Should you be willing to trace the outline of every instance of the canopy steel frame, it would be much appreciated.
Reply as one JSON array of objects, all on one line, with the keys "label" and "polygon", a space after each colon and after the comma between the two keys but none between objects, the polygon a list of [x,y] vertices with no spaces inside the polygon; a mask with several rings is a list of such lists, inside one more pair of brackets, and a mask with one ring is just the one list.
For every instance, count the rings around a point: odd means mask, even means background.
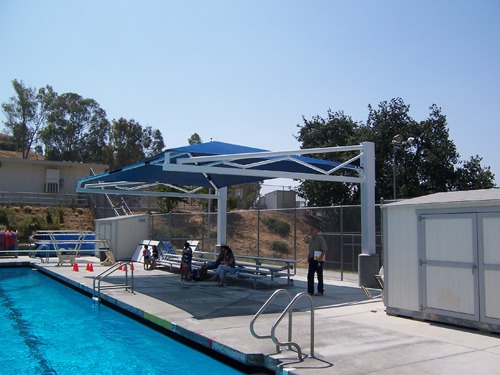
[{"label": "canopy steel frame", "polygon": [[[189,175],[203,175],[206,183],[214,188],[215,194],[200,193],[200,187],[194,185],[188,188],[178,186],[160,181],[127,181],[99,182],[99,175],[79,179],[76,191],[80,193],[135,195],[167,197],[191,197],[218,200],[217,243],[221,245],[226,243],[226,234],[227,186],[217,186],[211,179],[218,175],[247,177],[256,181],[277,178],[286,178],[300,180],[352,183],[359,183],[361,187],[361,207],[362,255],[375,255],[375,147],[373,142],[365,142],[358,145],[271,152],[272,151],[245,152],[241,153],[201,156],[194,156],[190,152],[170,150],[158,156],[101,175],[108,178],[114,173],[129,171],[144,166],[161,168],[164,173],[172,172]],[[357,155],[342,163],[338,163],[301,156],[304,155],[320,155],[330,153],[352,152],[357,151]],[[178,192],[162,192],[150,191],[152,187],[161,184],[175,188]],[[358,176],[347,176],[339,173],[346,171],[353,171]],[[359,166],[350,164],[359,160]]]}]

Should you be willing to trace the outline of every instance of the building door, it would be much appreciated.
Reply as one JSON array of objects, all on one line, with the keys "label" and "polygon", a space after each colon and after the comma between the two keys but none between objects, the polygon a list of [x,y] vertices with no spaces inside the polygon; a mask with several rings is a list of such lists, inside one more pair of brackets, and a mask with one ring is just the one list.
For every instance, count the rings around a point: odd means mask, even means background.
[{"label": "building door", "polygon": [[480,286],[480,311],[481,321],[487,323],[500,324],[500,213],[495,212],[491,213],[482,213],[478,214],[478,228],[479,236],[478,240],[479,254],[479,262],[478,266],[479,270]]},{"label": "building door", "polygon": [[421,309],[426,312],[478,321],[479,317],[479,282],[477,265],[478,261],[477,221],[475,213],[441,214],[420,214],[419,234],[420,284],[420,293]]}]

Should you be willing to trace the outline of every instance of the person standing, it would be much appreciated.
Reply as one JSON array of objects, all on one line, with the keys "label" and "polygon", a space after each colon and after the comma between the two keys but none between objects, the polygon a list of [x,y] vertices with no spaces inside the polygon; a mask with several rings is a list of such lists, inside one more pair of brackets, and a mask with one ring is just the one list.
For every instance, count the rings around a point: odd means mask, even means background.
[{"label": "person standing", "polygon": [[[310,230],[311,237],[308,240],[309,247],[308,260],[309,264],[307,278],[308,292],[310,295],[323,296],[324,292],[323,271],[323,266],[326,256],[327,249],[326,242],[322,236],[318,234],[318,227],[312,226]],[[317,275],[318,282],[316,295],[314,293],[314,282],[315,272]]]},{"label": "person standing", "polygon": [[185,280],[186,281],[191,281],[192,277],[192,250],[190,245],[189,242],[185,242],[184,247],[182,251],[181,264],[180,270],[181,276],[181,281]]},{"label": "person standing", "polygon": [[159,253],[156,245],[153,245],[152,248],[151,269],[155,269],[157,265],[157,261],[159,256]]},{"label": "person standing", "polygon": [[148,250],[148,245],[144,245],[143,250],[143,256],[144,270],[152,269],[151,268],[151,254],[149,248]]}]

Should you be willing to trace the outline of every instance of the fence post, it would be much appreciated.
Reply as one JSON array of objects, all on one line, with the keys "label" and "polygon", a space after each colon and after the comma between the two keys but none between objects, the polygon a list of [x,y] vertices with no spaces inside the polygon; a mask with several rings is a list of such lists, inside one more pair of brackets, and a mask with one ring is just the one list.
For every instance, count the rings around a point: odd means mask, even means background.
[{"label": "fence post", "polygon": [[341,267],[340,265],[341,271],[341,281],[343,281],[344,263],[343,254],[344,256],[344,242],[343,223],[343,207],[341,204],[340,209],[340,243],[341,253],[341,257],[340,262],[341,260]]},{"label": "fence post", "polygon": [[[294,211],[294,259],[297,260],[297,209],[295,206]],[[296,273],[296,266],[294,269],[294,276]]]},{"label": "fence post", "polygon": [[257,257],[260,257],[260,211],[262,210],[258,209],[257,212]]}]

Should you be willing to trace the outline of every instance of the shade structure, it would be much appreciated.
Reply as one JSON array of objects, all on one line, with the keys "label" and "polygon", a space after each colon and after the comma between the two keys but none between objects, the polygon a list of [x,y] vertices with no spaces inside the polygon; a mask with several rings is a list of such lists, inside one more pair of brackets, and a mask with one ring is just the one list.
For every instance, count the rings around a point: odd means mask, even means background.
[{"label": "shade structure", "polygon": [[[221,142],[210,142],[169,149],[157,155],[118,169],[78,180],[76,192],[83,193],[183,197],[194,197],[218,200],[217,219],[217,239],[219,246],[226,243],[226,224],[227,186],[276,178],[285,178],[331,182],[360,183],[361,190],[362,255],[359,268],[364,272],[359,274],[360,285],[370,286],[369,280],[378,270],[378,260],[375,250],[375,150],[373,142],[365,142],[359,145],[285,151],[272,151]],[[349,157],[343,162],[336,162],[303,155],[325,155],[329,153],[348,153]],[[162,192],[154,189],[158,184],[172,187],[175,191]],[[201,192],[205,188],[213,188],[214,193]]]},{"label": "shade structure", "polygon": [[[288,152],[273,152],[256,148],[215,141],[169,149],[157,155],[115,170],[84,178],[78,181],[77,191],[99,193],[121,190],[123,195],[125,190],[132,194],[139,189],[144,192],[151,186],[161,184],[186,188],[190,187],[213,188],[217,189],[234,185],[279,177],[295,178],[316,176],[314,179],[326,176],[333,177],[331,170],[344,172],[350,170],[356,173],[360,171],[360,167],[353,164],[334,162],[305,156]],[[205,168],[202,172],[199,168]]]}]

